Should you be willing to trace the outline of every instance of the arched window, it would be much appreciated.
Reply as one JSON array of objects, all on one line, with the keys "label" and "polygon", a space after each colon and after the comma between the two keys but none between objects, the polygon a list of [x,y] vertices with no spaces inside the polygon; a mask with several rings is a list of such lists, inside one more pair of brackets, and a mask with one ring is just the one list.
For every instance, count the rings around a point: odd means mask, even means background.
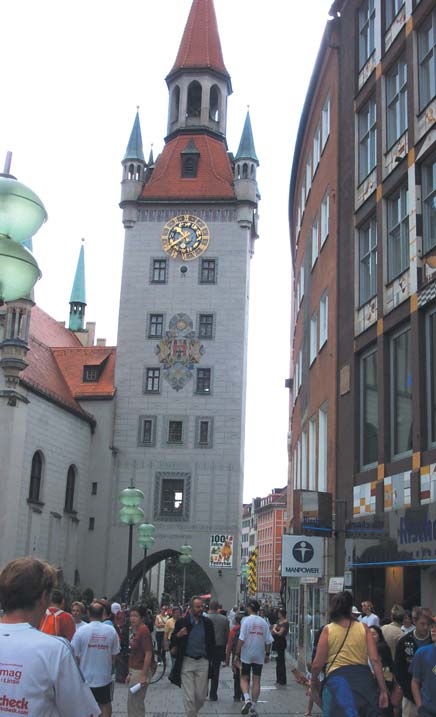
[{"label": "arched window", "polygon": [[41,452],[37,451],[33,456],[32,460],[31,469],[30,483],[29,490],[29,501],[34,502],[40,502],[42,478],[43,466],[43,456]]},{"label": "arched window", "polygon": [[129,165],[128,174],[128,178],[129,180],[133,180],[135,177],[135,172],[134,165],[132,164]]},{"label": "arched window", "polygon": [[136,174],[135,178],[138,182],[140,180],[141,176],[141,166],[139,165],[137,165],[136,170]]},{"label": "arched window", "polygon": [[202,91],[202,87],[198,81],[194,81],[189,85],[188,90],[187,115],[189,117],[200,117],[201,113]]},{"label": "arched window", "polygon": [[212,85],[210,92],[209,117],[210,119],[216,122],[219,122],[220,106],[220,91],[217,85]]},{"label": "arched window", "polygon": [[73,465],[71,465],[68,470],[67,475],[67,480],[65,498],[65,503],[64,508],[65,512],[73,512],[74,508],[74,497],[76,477],[76,467]]},{"label": "arched window", "polygon": [[242,172],[242,176],[244,179],[248,178],[248,166],[245,162],[243,165]]},{"label": "arched window", "polygon": [[251,177],[253,178],[255,174],[255,166],[253,163],[251,166]]},{"label": "arched window", "polygon": [[177,122],[179,118],[180,98],[180,90],[179,86],[175,86],[172,96],[171,111],[171,123]]}]

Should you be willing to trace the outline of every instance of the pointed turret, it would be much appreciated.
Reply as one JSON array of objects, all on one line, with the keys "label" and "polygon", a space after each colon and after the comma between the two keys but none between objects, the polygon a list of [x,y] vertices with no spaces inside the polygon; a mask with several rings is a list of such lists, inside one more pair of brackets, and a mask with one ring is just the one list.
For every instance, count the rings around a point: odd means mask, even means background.
[{"label": "pointed turret", "polygon": [[70,300],[70,305],[69,328],[71,331],[80,332],[85,330],[84,321],[86,303],[85,280],[84,246],[82,245],[80,251],[74,280]]},{"label": "pointed turret", "polygon": [[251,224],[254,228],[256,224],[256,210],[253,215],[253,206],[257,211],[257,205],[259,197],[256,174],[259,163],[255,148],[251,123],[249,111],[246,117],[238,150],[235,157],[234,166],[234,184],[236,196],[240,203],[238,210],[238,221],[242,224],[246,225]]},{"label": "pointed turret", "polygon": [[168,122],[168,139],[173,137],[175,133],[202,130],[207,130],[221,138],[225,138],[226,126],[227,98],[232,93],[231,79],[224,62],[213,0],[193,0],[189,15],[174,65],[166,79],[170,95]]},{"label": "pointed turret", "polygon": [[129,160],[135,160],[145,161],[143,150],[142,138],[139,115],[138,109],[137,111],[129,140],[124,158],[124,161]]},{"label": "pointed turret", "polygon": [[136,221],[137,211],[128,203],[136,201],[140,193],[145,180],[145,170],[146,166],[143,149],[142,138],[138,107],[126,151],[122,161],[123,169],[123,173],[121,197],[121,206],[123,209],[123,223],[126,228],[133,226]]}]

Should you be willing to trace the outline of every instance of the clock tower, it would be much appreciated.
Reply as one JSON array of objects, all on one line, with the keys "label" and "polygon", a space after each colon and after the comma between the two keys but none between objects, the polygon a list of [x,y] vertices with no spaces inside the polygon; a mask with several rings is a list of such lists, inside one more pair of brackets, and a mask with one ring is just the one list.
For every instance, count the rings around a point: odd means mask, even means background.
[{"label": "clock tower", "polygon": [[[234,603],[238,587],[243,476],[247,341],[250,262],[257,233],[257,158],[248,114],[237,155],[229,153],[226,141],[227,100],[232,91],[230,76],[224,64],[213,0],[193,0],[176,60],[166,79],[169,92],[168,124],[164,147],[155,160],[144,161],[139,114],[135,119],[124,160],[121,199],[125,237],[119,319],[116,376],[117,396],[113,446],[115,457],[114,498],[133,481],[144,493],[145,521],[156,525],[156,542],[148,557],[148,566],[177,551],[184,542],[192,546],[192,558],[205,572],[204,591],[210,590],[227,607]],[[111,541],[108,593],[117,589],[126,573],[127,530],[118,524],[114,507]],[[140,573],[141,550],[133,549],[134,576]]]}]

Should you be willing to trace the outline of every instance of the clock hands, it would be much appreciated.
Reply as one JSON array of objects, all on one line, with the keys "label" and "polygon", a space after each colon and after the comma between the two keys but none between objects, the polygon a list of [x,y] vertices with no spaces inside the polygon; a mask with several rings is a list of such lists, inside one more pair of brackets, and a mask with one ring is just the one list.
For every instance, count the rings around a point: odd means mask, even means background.
[{"label": "clock hands", "polygon": [[175,229],[175,233],[176,232],[182,235],[181,236],[170,243],[170,247],[172,247],[181,242],[184,241],[186,242],[188,236],[189,237],[190,236],[190,232],[189,230],[184,232],[179,229]]}]

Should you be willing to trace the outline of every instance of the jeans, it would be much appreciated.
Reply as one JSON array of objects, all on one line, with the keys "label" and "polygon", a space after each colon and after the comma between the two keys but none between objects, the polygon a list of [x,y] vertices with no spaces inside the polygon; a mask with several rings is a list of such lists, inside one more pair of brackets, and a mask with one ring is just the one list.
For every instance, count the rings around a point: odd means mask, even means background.
[{"label": "jeans", "polygon": [[209,697],[213,698],[217,698],[217,691],[218,687],[219,679],[220,668],[221,662],[225,660],[225,652],[226,648],[223,644],[223,646],[215,645],[213,657],[211,663],[211,677],[210,686]]},{"label": "jeans", "polygon": [[287,683],[286,674],[285,649],[286,648],[277,649],[276,672],[276,680],[278,684],[284,685]]}]

